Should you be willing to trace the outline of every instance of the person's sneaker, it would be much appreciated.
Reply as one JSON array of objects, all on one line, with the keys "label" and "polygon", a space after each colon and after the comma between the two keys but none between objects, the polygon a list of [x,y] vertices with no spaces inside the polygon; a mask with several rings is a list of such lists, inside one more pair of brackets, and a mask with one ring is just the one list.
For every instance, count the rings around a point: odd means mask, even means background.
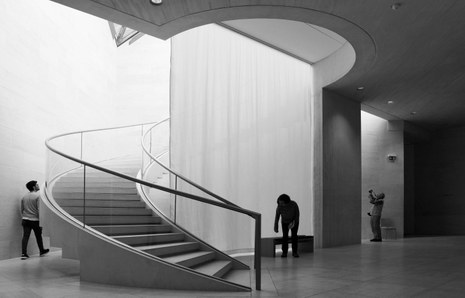
[{"label": "person's sneaker", "polygon": [[287,258],[287,254],[284,254],[284,252],[281,256],[281,258]]},{"label": "person's sneaker", "polygon": [[40,256],[42,256],[48,253],[49,251],[49,249],[44,249],[44,250],[40,252]]},{"label": "person's sneaker", "polygon": [[29,258],[30,257],[26,254],[22,254],[21,256],[21,260],[25,260]]},{"label": "person's sneaker", "polygon": [[372,239],[369,241],[374,242],[382,242],[382,239]]},{"label": "person's sneaker", "polygon": [[296,254],[293,254],[294,259],[295,258],[299,258],[300,257],[298,253],[294,253]]}]

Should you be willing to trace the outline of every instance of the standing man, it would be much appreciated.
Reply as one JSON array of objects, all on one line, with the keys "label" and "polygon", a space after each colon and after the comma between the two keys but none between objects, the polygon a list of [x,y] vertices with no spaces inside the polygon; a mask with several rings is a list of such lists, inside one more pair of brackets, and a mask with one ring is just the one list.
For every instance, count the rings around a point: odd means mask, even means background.
[{"label": "standing man", "polygon": [[374,242],[381,242],[382,240],[380,222],[382,211],[384,204],[384,200],[385,196],[384,193],[381,193],[377,194],[372,191],[374,190],[369,190],[369,195],[370,203],[373,204],[371,211],[369,214],[371,217],[370,222],[374,238],[369,241]]},{"label": "standing man", "polygon": [[292,251],[293,257],[299,258],[298,249],[298,232],[300,212],[297,203],[291,200],[287,194],[283,194],[278,197],[277,202],[278,206],[277,206],[275,219],[274,226],[274,232],[279,233],[278,226],[279,217],[281,217],[281,223],[283,235],[282,253],[281,257],[283,258],[287,257],[288,247],[288,237],[289,229],[291,230],[292,244]]},{"label": "standing man", "polygon": [[42,234],[42,228],[39,224],[39,202],[40,196],[38,192],[40,189],[37,181],[29,181],[26,185],[26,187],[30,192],[23,197],[21,201],[22,227],[23,225],[22,252],[21,260],[29,259],[27,252],[27,246],[30,235],[33,229],[36,238],[37,244],[39,248],[40,252],[40,256],[48,253],[50,249],[44,249],[43,245]]}]

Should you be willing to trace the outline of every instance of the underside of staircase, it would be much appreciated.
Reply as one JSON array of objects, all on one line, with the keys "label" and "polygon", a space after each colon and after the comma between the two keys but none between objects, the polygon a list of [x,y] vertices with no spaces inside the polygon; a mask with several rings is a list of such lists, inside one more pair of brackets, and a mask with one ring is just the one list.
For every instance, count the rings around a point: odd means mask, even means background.
[{"label": "underside of staircase", "polygon": [[[250,268],[246,265],[204,243],[173,223],[144,201],[139,193],[135,182],[87,167],[81,167],[60,177],[54,182],[52,190],[52,202],[57,203],[59,212],[54,211],[53,204],[49,203],[46,211],[52,244],[63,248],[63,256],[79,260],[81,264],[81,280],[138,287],[146,287],[181,290],[242,291],[250,291]],[[125,159],[106,162],[100,166],[135,178],[139,168],[136,160]]]}]

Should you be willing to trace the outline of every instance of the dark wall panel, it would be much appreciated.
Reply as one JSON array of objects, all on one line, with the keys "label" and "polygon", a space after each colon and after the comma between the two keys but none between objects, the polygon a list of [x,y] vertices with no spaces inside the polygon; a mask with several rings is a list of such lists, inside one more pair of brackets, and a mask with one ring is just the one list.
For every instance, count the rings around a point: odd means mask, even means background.
[{"label": "dark wall panel", "polygon": [[465,127],[445,130],[433,135],[430,141],[415,144],[415,234],[426,235],[465,235]]},{"label": "dark wall panel", "polygon": [[360,243],[361,217],[361,132],[361,125],[360,104],[324,89],[322,102],[323,158],[323,168],[322,229],[323,236],[322,246],[327,247]]}]

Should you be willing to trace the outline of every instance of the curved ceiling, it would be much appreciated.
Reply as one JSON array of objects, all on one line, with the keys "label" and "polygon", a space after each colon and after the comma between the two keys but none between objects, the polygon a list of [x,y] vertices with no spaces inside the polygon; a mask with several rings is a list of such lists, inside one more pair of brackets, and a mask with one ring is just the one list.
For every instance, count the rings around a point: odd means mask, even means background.
[{"label": "curved ceiling", "polygon": [[246,19],[244,20],[236,20],[221,22],[225,25],[255,39],[271,45],[301,59],[313,64],[329,56],[341,48],[347,41],[339,35],[327,29],[307,23],[278,19]]},{"label": "curved ceiling", "polygon": [[[388,119],[402,119],[432,130],[441,128],[465,125],[465,70],[465,62],[463,30],[465,26],[465,1],[449,0],[411,0],[397,3],[383,0],[360,1],[356,0],[327,0],[323,1],[265,0],[258,1],[250,0],[233,1],[203,0],[165,0],[162,5],[151,5],[149,1],[131,0],[53,0],[66,5],[163,39],[194,27],[210,23],[216,23],[238,19],[251,19],[264,18],[293,20],[317,25],[336,32],[350,42],[356,52],[357,60],[352,70],[341,79],[327,87],[337,93],[361,102],[364,109]],[[357,91],[357,87],[364,87],[363,91]]]}]

